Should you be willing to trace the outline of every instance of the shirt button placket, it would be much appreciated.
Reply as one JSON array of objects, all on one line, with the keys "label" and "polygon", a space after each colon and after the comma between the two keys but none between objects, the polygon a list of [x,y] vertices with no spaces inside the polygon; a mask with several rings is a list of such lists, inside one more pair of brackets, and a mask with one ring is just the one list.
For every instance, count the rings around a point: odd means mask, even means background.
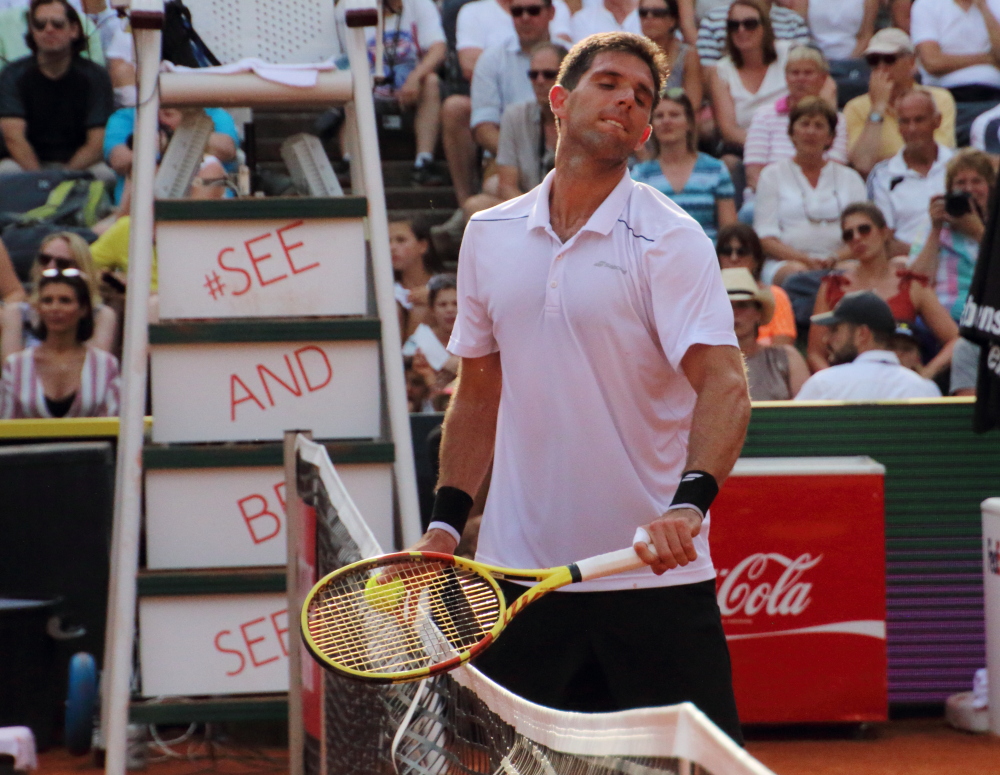
[{"label": "shirt button placket", "polygon": [[551,307],[560,307],[559,286],[562,279],[564,260],[563,262],[564,254],[561,252],[555,256],[550,268],[548,287],[546,292],[547,302],[546,306]]}]

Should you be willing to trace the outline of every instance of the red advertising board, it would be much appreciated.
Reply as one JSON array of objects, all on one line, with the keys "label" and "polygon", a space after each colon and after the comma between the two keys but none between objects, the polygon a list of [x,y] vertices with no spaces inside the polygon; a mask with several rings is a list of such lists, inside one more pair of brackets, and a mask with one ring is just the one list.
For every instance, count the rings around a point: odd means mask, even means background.
[{"label": "red advertising board", "polygon": [[887,660],[883,467],[866,457],[766,458],[740,460],[712,507],[711,542],[713,559],[718,572],[717,595],[732,658],[734,686],[741,719],[745,723],[840,722],[877,721],[887,719]]}]

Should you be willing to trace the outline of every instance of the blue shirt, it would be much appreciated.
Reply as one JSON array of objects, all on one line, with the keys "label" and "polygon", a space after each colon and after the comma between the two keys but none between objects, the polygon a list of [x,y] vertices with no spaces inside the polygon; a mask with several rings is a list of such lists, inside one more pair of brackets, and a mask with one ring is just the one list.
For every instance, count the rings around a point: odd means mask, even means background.
[{"label": "blue shirt", "polygon": [[718,226],[716,203],[719,199],[732,199],[735,195],[735,189],[725,163],[703,153],[699,153],[694,168],[682,191],[676,193],[662,171],[659,162],[655,159],[639,163],[632,170],[632,177],[637,181],[648,184],[670,198],[696,220],[702,227],[709,238],[714,242],[717,236]]},{"label": "blue shirt", "polygon": [[[105,161],[109,160],[111,151],[114,147],[125,143],[129,136],[133,135],[135,122],[135,108],[131,107],[117,109],[110,117],[105,127],[105,132],[103,150]],[[212,119],[215,132],[229,135],[239,148],[239,138],[234,121],[228,112],[221,108],[206,108],[205,112]],[[115,203],[120,201],[125,181],[122,176],[118,176],[114,195]],[[224,165],[228,172],[235,171],[236,165],[235,161]]]}]

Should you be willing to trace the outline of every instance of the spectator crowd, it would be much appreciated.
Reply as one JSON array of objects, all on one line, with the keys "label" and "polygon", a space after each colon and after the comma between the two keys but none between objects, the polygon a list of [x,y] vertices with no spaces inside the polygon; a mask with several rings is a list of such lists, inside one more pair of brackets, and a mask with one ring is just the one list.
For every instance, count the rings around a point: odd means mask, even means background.
[{"label": "spectator crowd", "polygon": [[[647,37],[662,50],[671,67],[646,146],[636,154],[630,174],[668,197],[697,221],[715,243],[755,399],[883,397],[973,393],[977,348],[959,339],[957,324],[972,278],[1000,156],[1000,0],[430,0],[384,0],[384,39],[376,46],[375,27],[367,31],[372,64],[381,49],[383,71],[376,74],[376,110],[404,117],[415,137],[412,183],[436,187],[450,178],[459,206],[443,224],[410,217],[390,223],[390,240],[412,411],[444,407],[458,366],[445,349],[455,317],[454,263],[468,217],[535,187],[552,168],[559,131],[547,99],[569,47],[594,32],[626,31]],[[135,68],[131,34],[105,0],[0,0],[0,176],[83,172],[106,185],[113,209],[86,234],[54,230],[37,246],[28,283],[19,282],[6,249],[0,247],[0,416],[78,416],[116,413],[120,307],[114,303],[127,266]],[[207,110],[214,127],[191,197],[226,197],[239,152],[239,134],[227,110]],[[184,118],[182,111],[161,110],[160,127],[164,145]]]}]

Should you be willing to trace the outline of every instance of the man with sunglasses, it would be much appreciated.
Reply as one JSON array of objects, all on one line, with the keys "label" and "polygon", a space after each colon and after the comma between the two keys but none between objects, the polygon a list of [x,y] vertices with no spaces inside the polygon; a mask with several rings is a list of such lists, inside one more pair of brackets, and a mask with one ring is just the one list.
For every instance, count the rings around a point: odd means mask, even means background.
[{"label": "man with sunglasses", "polygon": [[10,157],[0,162],[0,175],[49,167],[71,170],[88,170],[111,185],[115,179],[114,172],[102,162],[104,127],[113,109],[112,85],[106,70],[79,55],[86,45],[78,14],[65,0],[33,0],[29,9],[28,44],[33,53],[8,65],[0,75],[0,128]]},{"label": "man with sunglasses", "polygon": [[[900,152],[904,142],[899,130],[894,104],[899,97],[914,87],[915,58],[913,42],[903,30],[896,28],[887,28],[879,31],[871,39],[864,54],[871,71],[868,92],[847,102],[843,110],[847,126],[849,157],[850,164],[866,177],[876,164]],[[942,120],[934,136],[935,141],[947,147],[955,147],[955,101],[946,88],[926,87],[932,96]]]}]

